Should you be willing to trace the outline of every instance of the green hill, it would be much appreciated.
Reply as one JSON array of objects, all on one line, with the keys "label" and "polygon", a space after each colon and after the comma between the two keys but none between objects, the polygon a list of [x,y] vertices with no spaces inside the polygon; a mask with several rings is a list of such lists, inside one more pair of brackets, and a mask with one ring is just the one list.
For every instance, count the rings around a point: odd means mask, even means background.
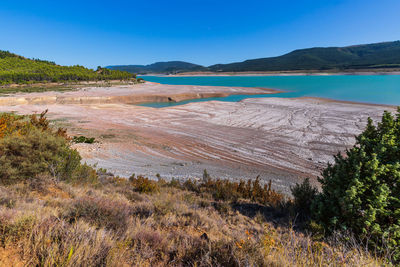
[{"label": "green hill", "polygon": [[336,69],[340,70],[355,69],[393,68],[400,68],[400,41],[342,47],[314,48],[296,50],[287,54],[277,57],[263,58],[228,64],[219,64],[210,66],[209,69],[216,72],[230,72],[253,71],[270,71],[303,70],[332,70]]},{"label": "green hill", "polygon": [[143,74],[152,73],[175,73],[193,71],[207,71],[208,69],[203,66],[190,63],[181,61],[172,61],[168,62],[159,62],[148,65],[123,65],[107,66],[106,68],[114,70],[127,71],[133,73]]},{"label": "green hill", "polygon": [[186,62],[179,61],[159,62],[148,65],[118,65],[105,67],[110,69],[124,71],[141,74],[158,73],[167,73],[198,72],[202,71],[221,72],[270,71],[291,71],[314,70],[326,71],[333,70],[345,71],[346,70],[368,69],[372,70],[377,69],[400,69],[400,41],[389,42],[343,47],[332,47],[322,48],[320,47],[296,50],[281,56],[248,60],[241,62],[226,64],[218,64],[207,67]]},{"label": "green hill", "polygon": [[135,78],[133,74],[126,72],[111,70],[99,67],[96,71],[82,66],[61,66],[49,61],[34,59],[28,59],[18,55],[5,51],[0,51],[0,85],[16,83],[45,82],[85,81],[110,80],[125,80]]}]

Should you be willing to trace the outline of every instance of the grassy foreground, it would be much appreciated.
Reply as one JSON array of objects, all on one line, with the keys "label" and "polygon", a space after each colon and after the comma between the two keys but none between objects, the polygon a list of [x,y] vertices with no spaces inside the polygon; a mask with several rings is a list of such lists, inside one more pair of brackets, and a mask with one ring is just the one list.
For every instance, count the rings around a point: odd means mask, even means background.
[{"label": "grassy foreground", "polygon": [[129,180],[111,177],[106,177],[93,184],[70,184],[43,178],[7,186],[0,186],[0,264],[11,266],[160,266],[356,266],[379,266],[384,263],[367,253],[363,247],[351,242],[343,243],[340,237],[332,238],[329,242],[315,241],[308,235],[297,232],[288,225],[283,224],[279,226],[271,223],[271,215],[277,216],[274,221],[282,220],[276,210],[269,205],[260,205],[253,201],[240,198],[233,202],[219,199],[214,192],[203,190],[196,192],[177,182],[168,183],[161,181],[157,183],[140,177]]}]

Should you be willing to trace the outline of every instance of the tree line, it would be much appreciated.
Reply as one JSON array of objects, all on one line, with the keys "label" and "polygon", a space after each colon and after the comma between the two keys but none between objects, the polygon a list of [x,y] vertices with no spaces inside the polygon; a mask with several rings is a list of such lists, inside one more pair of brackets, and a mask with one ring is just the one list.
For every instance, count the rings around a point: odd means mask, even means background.
[{"label": "tree line", "polygon": [[135,79],[136,75],[131,73],[103,68],[99,67],[95,70],[89,69],[79,65],[71,66],[64,66],[58,65],[53,62],[37,59],[28,59],[11,53],[6,51],[0,51],[0,84],[4,85],[14,83],[45,82],[89,81],[110,80],[124,80]]}]

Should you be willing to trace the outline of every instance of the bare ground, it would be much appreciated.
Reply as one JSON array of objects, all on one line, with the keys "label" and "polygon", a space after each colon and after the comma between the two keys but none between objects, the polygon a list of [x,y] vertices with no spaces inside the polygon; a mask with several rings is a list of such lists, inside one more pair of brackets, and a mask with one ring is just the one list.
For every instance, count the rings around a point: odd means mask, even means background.
[{"label": "bare ground", "polygon": [[149,83],[142,85],[107,88],[95,88],[63,93],[41,93],[13,96],[0,98],[0,111],[15,111],[25,114],[49,109],[49,117],[56,120],[57,124],[67,126],[70,133],[96,137],[99,143],[75,145],[86,160],[120,175],[145,174],[154,178],[158,172],[164,178],[175,178],[201,177],[204,168],[214,177],[237,179],[255,178],[258,174],[264,180],[271,179],[275,187],[284,192],[300,178],[309,176],[315,179],[335,154],[354,144],[354,136],[364,129],[368,115],[377,121],[384,110],[394,111],[394,107],[340,102],[309,98],[290,99],[286,98],[259,98],[247,99],[237,103],[216,101],[193,103],[180,106],[158,109],[136,106],[130,104],[151,101],[164,101],[169,98],[173,101],[212,96],[223,96],[231,94],[253,94],[268,93],[268,89],[197,86],[174,86]]}]

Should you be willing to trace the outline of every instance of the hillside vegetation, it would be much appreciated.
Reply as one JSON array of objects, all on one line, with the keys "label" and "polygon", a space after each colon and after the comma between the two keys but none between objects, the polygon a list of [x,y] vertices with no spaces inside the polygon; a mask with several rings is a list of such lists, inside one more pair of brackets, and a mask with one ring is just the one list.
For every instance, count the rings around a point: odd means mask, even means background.
[{"label": "hillside vegetation", "polygon": [[373,71],[377,69],[386,69],[384,70],[400,69],[400,41],[342,47],[312,48],[296,50],[281,56],[248,60],[241,62],[226,64],[218,64],[207,67],[190,63],[178,61],[166,62],[160,62],[145,66],[141,65],[124,65],[108,66],[109,69],[119,70],[142,74],[155,73],[164,73],[203,72],[201,71],[214,72],[240,72],[263,71],[313,71],[311,70],[324,71],[369,70]]},{"label": "hillside vegetation", "polygon": [[340,70],[353,69],[395,68],[400,68],[400,41],[343,47],[313,48],[297,50],[281,56],[249,60],[242,62],[227,64],[219,64],[208,67],[213,71],[233,72],[248,71],[274,71],[297,70],[331,70],[336,69]]},{"label": "hillside vegetation", "polygon": [[61,66],[52,62],[36,59],[28,59],[12,53],[0,50],[0,85],[16,83],[54,82],[96,81],[111,80],[127,80],[137,78],[134,74],[126,72],[111,70],[99,67],[96,71],[80,66]]},{"label": "hillside vegetation", "polygon": [[172,61],[168,62],[159,62],[148,65],[125,65],[107,66],[106,68],[114,70],[125,71],[133,73],[141,74],[156,73],[175,73],[193,71],[191,72],[200,71],[207,71],[208,69],[202,66],[186,62],[178,61]]},{"label": "hillside vegetation", "polygon": [[95,171],[92,167],[80,163],[79,153],[70,147],[71,141],[64,129],[53,129],[44,112],[40,115],[22,116],[7,114],[0,114],[0,265],[11,266],[376,266],[389,265],[390,255],[383,250],[375,251],[373,246],[370,253],[360,240],[347,233],[330,232],[325,236],[316,223],[308,223],[307,215],[318,192],[305,184],[294,187],[295,202],[272,189],[271,184],[261,185],[260,180],[233,182],[226,180],[212,179],[205,170],[202,180],[166,181],[161,177],[156,181],[133,175],[128,179],[116,177],[102,169]]}]

